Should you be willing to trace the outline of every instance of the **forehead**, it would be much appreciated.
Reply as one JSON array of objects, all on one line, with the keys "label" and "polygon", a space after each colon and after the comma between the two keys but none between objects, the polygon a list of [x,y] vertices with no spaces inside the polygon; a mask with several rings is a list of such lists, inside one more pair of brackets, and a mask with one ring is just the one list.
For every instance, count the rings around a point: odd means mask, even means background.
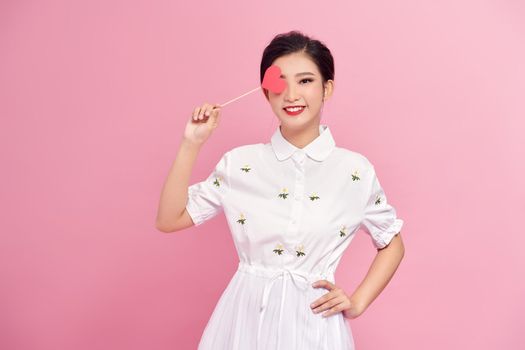
[{"label": "forehead", "polygon": [[309,56],[304,53],[300,52],[301,53],[294,53],[282,56],[274,60],[273,64],[277,65],[281,70],[283,77],[294,77],[298,73],[306,72],[310,72],[316,75],[321,75],[316,65]]}]

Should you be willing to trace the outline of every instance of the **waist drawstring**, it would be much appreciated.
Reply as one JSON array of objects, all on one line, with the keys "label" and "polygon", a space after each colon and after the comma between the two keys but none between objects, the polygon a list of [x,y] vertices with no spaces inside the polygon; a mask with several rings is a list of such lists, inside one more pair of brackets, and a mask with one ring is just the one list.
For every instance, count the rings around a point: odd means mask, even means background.
[{"label": "waist drawstring", "polygon": [[[286,293],[286,275],[289,275],[293,283],[301,290],[306,291],[310,288],[311,284],[315,281],[312,275],[296,271],[286,268],[281,268],[268,277],[270,277],[264,286],[261,303],[259,311],[258,326],[256,344],[256,349],[259,350],[261,332],[263,321],[267,308],[271,288],[278,278],[283,278],[280,301],[279,315],[277,328],[278,332],[277,337],[277,349],[280,349],[281,335],[281,325]],[[239,263],[239,270],[251,272],[255,270],[261,271],[261,269],[244,263]],[[297,282],[296,278],[299,278],[306,282],[306,286],[300,286]],[[320,342],[322,333],[319,329],[317,335],[317,345]],[[273,270],[265,270],[262,268],[265,275]],[[320,275],[320,279],[329,279],[324,275]],[[333,282],[333,277],[331,279]]]}]

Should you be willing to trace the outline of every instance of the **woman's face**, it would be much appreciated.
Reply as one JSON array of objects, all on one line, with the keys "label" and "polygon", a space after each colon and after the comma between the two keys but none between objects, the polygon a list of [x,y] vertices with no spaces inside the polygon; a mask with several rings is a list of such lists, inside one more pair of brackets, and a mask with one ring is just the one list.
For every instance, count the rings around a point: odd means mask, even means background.
[{"label": "woman's face", "polygon": [[[287,85],[285,89],[279,95],[269,90],[267,97],[274,112],[284,127],[292,129],[301,129],[306,126],[319,125],[321,108],[323,103],[323,96],[327,100],[332,93],[333,87],[333,80],[328,80],[325,84],[326,95],[323,95],[323,86],[322,77],[315,63],[305,54],[301,52],[279,57],[273,63],[281,69],[281,77],[286,81]],[[288,113],[284,108],[290,106],[304,106],[304,109],[298,114],[293,115]]]}]

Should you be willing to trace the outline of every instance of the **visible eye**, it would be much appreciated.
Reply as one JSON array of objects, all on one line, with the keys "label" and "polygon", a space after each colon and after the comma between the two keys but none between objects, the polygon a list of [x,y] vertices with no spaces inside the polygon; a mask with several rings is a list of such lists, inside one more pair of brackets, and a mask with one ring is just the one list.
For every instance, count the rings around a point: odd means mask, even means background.
[{"label": "visible eye", "polygon": [[306,78],[304,79],[303,79],[299,82],[307,81],[311,82],[314,80],[310,78]]}]

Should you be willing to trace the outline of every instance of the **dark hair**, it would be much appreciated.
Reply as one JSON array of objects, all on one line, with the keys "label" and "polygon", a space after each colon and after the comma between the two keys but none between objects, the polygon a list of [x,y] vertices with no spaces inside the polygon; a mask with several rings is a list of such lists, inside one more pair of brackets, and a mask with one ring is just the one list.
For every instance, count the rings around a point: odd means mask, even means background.
[{"label": "dark hair", "polygon": [[317,66],[322,76],[323,82],[323,89],[325,81],[334,79],[334,62],[333,57],[329,49],[320,41],[312,38],[296,30],[276,35],[264,50],[260,67],[260,81],[262,82],[267,68],[271,66],[276,59],[285,55],[302,51],[308,55]]}]

